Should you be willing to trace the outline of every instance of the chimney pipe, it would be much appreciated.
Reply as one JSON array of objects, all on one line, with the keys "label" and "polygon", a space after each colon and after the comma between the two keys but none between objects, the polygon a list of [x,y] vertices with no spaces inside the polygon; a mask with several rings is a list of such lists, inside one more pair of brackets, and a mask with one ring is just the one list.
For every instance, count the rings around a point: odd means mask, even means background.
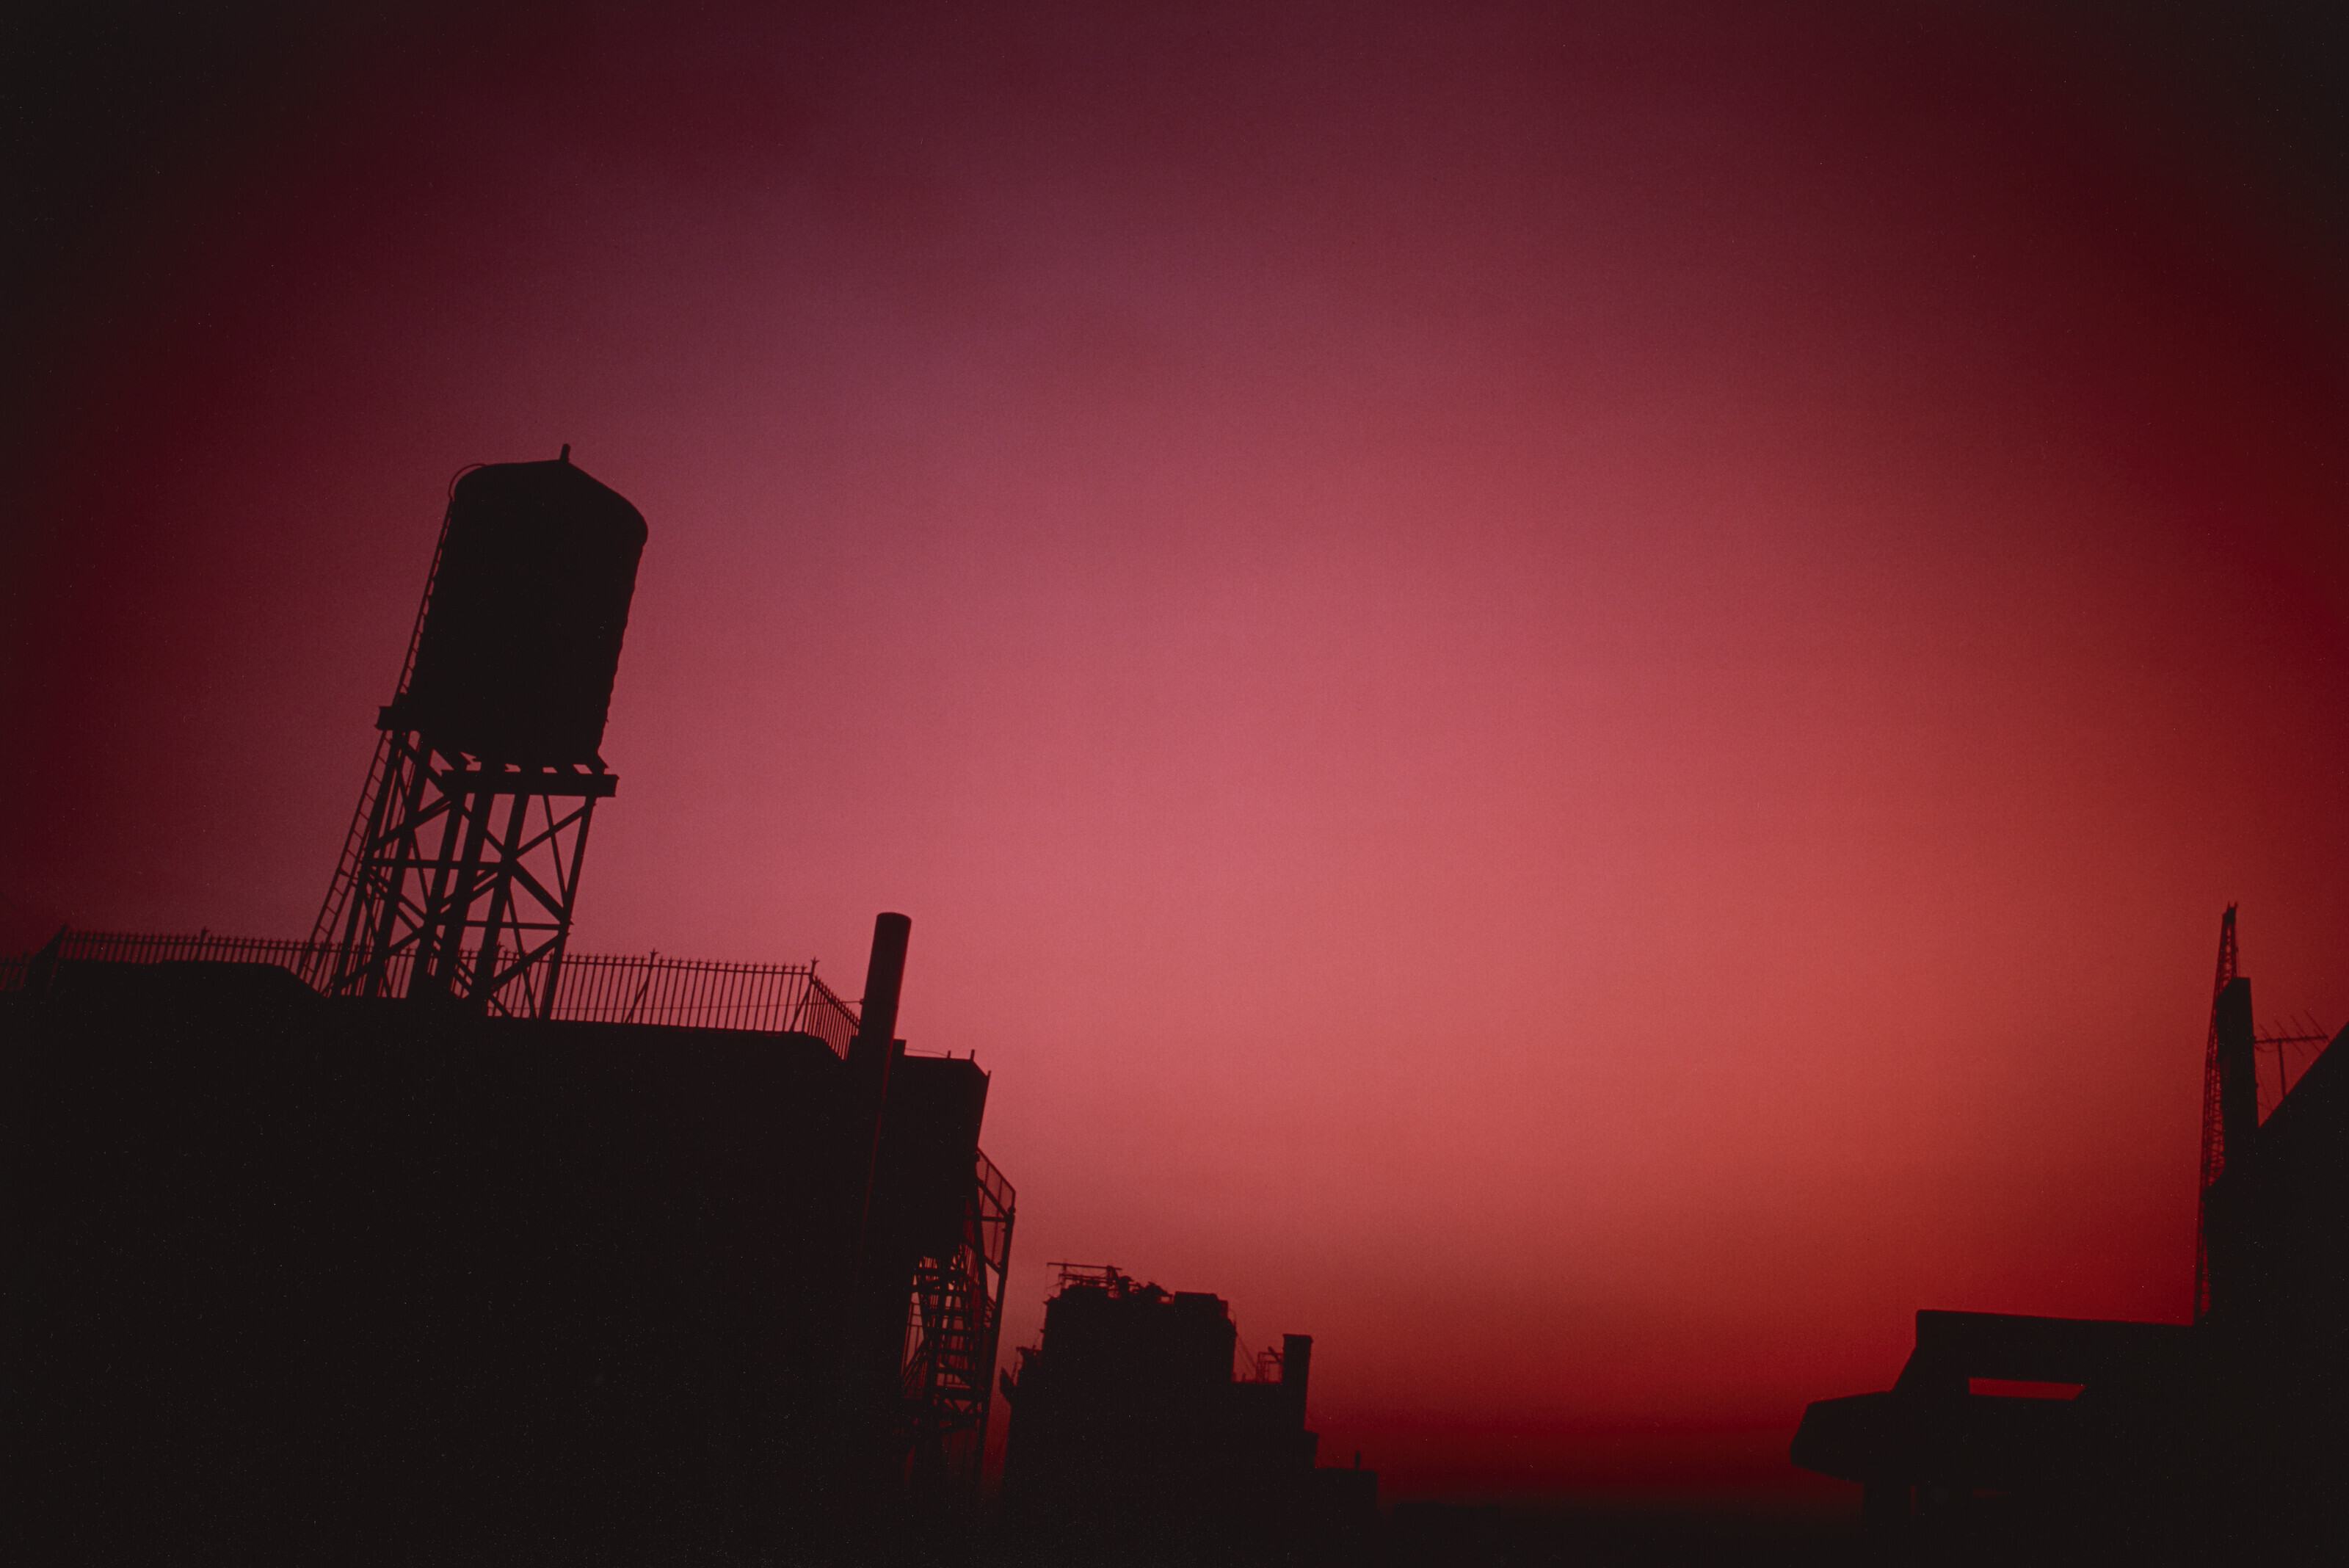
[{"label": "chimney pipe", "polygon": [[909,917],[886,912],[877,915],[858,1028],[847,1054],[848,1147],[855,1205],[852,1277],[861,1283],[864,1277],[873,1194],[891,1066],[897,1051],[895,1032],[910,933]]},{"label": "chimney pipe", "polygon": [[853,1059],[857,1049],[876,1039],[885,1050],[894,1037],[910,935],[910,918],[901,914],[885,912],[876,917],[857,1035],[851,1053]]}]

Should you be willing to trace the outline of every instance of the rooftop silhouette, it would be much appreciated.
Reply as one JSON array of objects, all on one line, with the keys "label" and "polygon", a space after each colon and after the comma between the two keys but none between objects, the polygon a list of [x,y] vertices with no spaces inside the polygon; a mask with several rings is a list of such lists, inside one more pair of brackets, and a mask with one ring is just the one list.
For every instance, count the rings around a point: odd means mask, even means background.
[{"label": "rooftop silhouette", "polygon": [[912,921],[878,915],[861,998],[845,1000],[806,967],[569,954],[591,812],[617,789],[598,752],[646,524],[631,504],[569,463],[557,462],[474,467],[454,484],[424,603],[332,891],[308,941],[58,932],[40,951],[0,964],[0,1031],[10,1075],[0,1132],[23,1178],[21,1328],[0,1345],[16,1475],[50,1517],[45,1562],[637,1562],[669,1552],[729,1561],[869,1550],[912,1511],[966,1517],[977,1500],[1015,1213],[1014,1189],[979,1149],[989,1077],[973,1058],[909,1054],[895,1032]]},{"label": "rooftop silhouette", "polygon": [[2224,913],[2210,1018],[2202,1214],[2193,1267],[2191,1325],[1920,1310],[1913,1352],[1890,1389],[1811,1404],[1791,1450],[1797,1465],[1863,1484],[1867,1529],[1889,1559],[1921,1551],[1982,1562],[2315,1562],[2349,1541],[2349,1441],[2338,1416],[2349,1402],[2349,1055],[2335,1039],[2260,1120],[2251,981],[2236,971],[2236,909]]}]

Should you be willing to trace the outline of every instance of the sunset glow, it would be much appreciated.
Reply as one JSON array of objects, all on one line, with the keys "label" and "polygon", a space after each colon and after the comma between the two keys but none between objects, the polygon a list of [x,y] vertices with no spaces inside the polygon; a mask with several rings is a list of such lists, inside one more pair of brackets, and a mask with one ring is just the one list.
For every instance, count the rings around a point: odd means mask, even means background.
[{"label": "sunset glow", "polygon": [[[2349,1023],[2349,221],[2286,49],[2258,31],[2032,22],[2033,7],[938,7],[809,14],[584,7],[153,39],[59,78],[22,364],[0,686],[12,761],[0,875],[9,951],[75,926],[305,936],[336,859],[458,468],[571,452],[650,524],[603,752],[622,784],[596,817],[575,947],[804,962],[852,991],[876,910],[914,918],[900,1033],[991,1072],[985,1147],[1019,1189],[1008,1346],[1030,1340],[1061,1259],[1226,1297],[1250,1347],[1309,1332],[1324,1462],[1362,1452],[1392,1497],[1642,1493],[1840,1498],[1785,1459],[1806,1400],[1887,1386],[1921,1306],[2182,1321],[2191,1282],[2204,1027],[2219,910],[2237,900],[2260,1012]],[[174,49],[212,62],[218,79],[160,90]]]}]

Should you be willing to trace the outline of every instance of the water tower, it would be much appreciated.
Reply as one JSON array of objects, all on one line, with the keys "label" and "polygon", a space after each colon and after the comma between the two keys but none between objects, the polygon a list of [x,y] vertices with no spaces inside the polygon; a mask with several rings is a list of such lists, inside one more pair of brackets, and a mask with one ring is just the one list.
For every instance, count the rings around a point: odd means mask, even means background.
[{"label": "water tower", "polygon": [[381,738],[336,874],[313,933],[309,978],[329,994],[449,999],[513,1016],[547,1016],[568,940],[593,807],[617,787],[599,752],[647,524],[633,504],[568,462],[568,446],[557,461],[476,466],[455,483],[397,695],[378,715]]}]

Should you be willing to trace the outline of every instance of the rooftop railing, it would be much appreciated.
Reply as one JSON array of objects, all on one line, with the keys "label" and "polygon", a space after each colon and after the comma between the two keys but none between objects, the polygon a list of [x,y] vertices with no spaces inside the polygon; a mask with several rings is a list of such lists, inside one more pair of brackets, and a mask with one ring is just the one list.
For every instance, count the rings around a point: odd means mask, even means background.
[{"label": "rooftop railing", "polygon": [[[843,1057],[858,1026],[855,1008],[817,978],[814,966],[735,963],[661,957],[657,952],[642,956],[574,954],[564,956],[549,1016],[553,1019],[812,1034]],[[0,992],[24,989],[36,964],[48,959],[135,963],[199,961],[271,964],[308,979],[324,971],[327,950],[309,942],[199,934],[171,935],[67,930],[41,953],[0,957]],[[411,957],[403,953],[388,965],[386,990],[393,995],[404,993]]]}]

